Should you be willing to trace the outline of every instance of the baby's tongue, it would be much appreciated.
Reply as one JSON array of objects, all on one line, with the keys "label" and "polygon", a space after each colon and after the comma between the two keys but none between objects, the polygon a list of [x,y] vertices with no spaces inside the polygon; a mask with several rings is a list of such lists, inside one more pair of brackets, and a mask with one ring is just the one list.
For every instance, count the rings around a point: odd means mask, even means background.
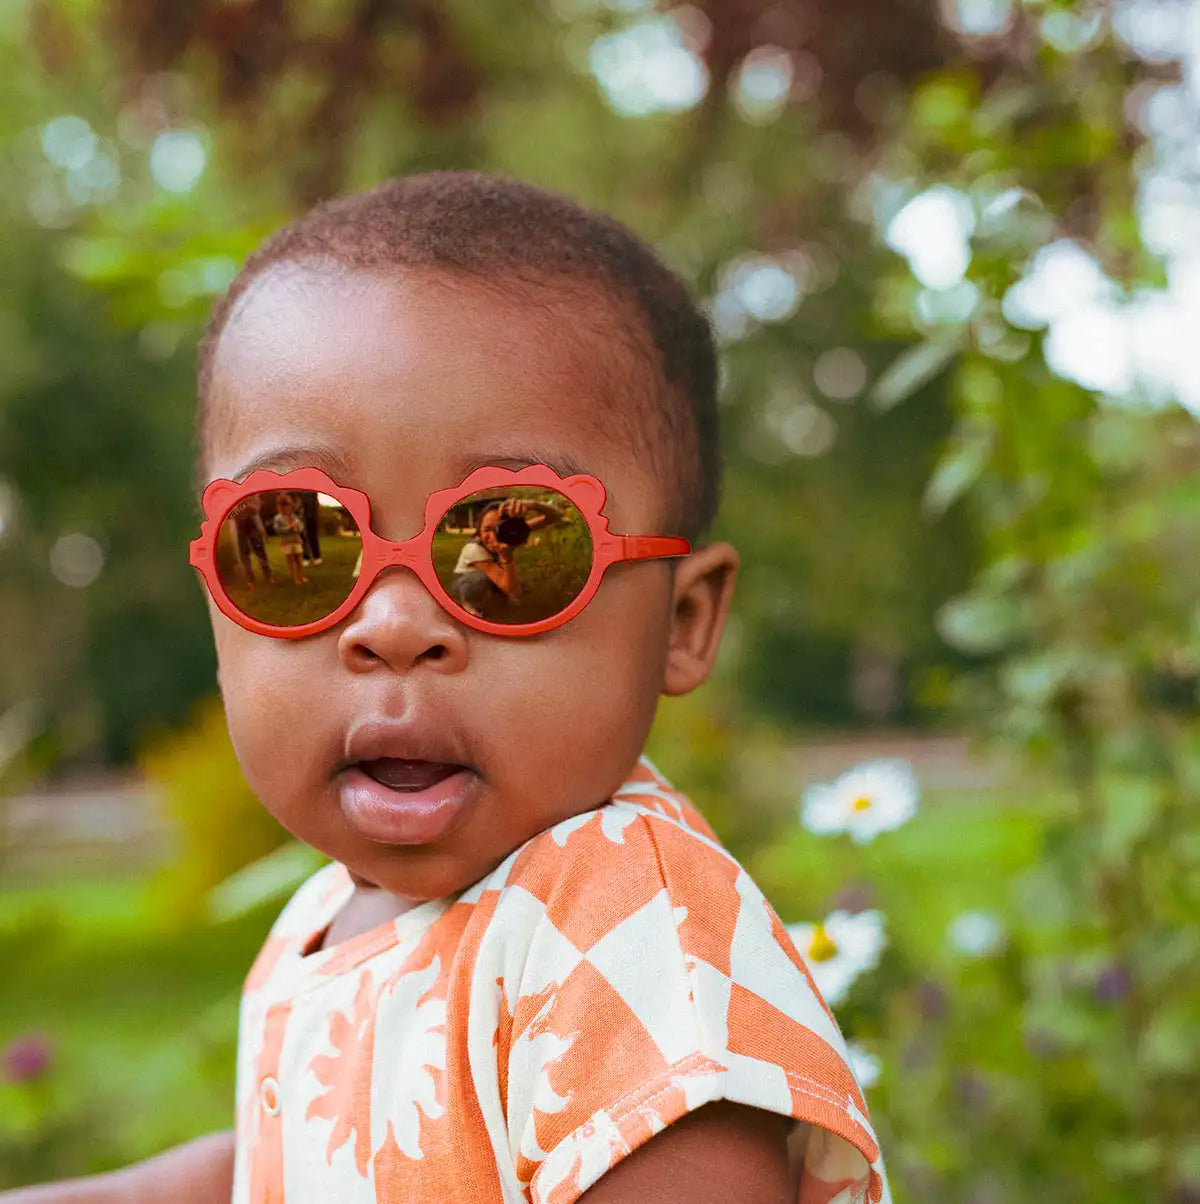
[{"label": "baby's tongue", "polygon": [[358,767],[370,777],[393,790],[402,791],[417,791],[430,788],[462,767],[454,764],[427,761],[381,758],[376,760],[360,762]]}]

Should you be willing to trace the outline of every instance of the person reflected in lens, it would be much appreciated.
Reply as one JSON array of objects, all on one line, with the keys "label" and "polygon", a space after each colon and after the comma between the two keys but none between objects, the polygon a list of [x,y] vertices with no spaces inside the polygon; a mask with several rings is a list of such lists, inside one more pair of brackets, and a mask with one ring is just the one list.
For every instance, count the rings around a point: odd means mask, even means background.
[{"label": "person reflected in lens", "polygon": [[266,531],[261,514],[261,498],[257,493],[247,498],[234,509],[230,516],[234,521],[237,549],[249,590],[255,589],[255,577],[252,569],[251,552],[258,559],[265,584],[276,584],[269,562],[265,544]]},{"label": "person reflected in lens", "polygon": [[323,563],[320,541],[320,504],[316,491],[301,491],[297,495],[304,527],[302,537],[304,548],[303,564],[319,566]]},{"label": "person reflected in lens", "polygon": [[515,556],[516,549],[526,544],[532,531],[544,529],[562,521],[563,513],[550,503],[508,497],[502,501],[494,501],[485,507],[474,537],[463,546],[454,570],[449,594],[469,613],[479,618],[492,618],[498,611],[520,600],[523,591]]},{"label": "person reflected in lens", "polygon": [[305,584],[309,579],[303,575],[302,563],[304,551],[303,539],[305,527],[294,500],[290,494],[283,492],[276,494],[276,512],[273,519],[273,527],[280,540],[280,550],[283,554],[295,584]]}]

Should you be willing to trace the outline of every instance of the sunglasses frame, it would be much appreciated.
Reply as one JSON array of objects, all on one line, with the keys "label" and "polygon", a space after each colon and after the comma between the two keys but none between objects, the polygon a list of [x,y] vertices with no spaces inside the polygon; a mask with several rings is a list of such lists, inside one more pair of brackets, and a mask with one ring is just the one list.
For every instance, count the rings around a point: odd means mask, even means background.
[{"label": "sunglasses frame", "polygon": [[[302,468],[281,473],[258,469],[241,482],[220,478],[208,483],[200,500],[204,514],[200,536],[189,544],[189,563],[196,568],[219,610],[248,631],[277,638],[303,638],[335,627],[358,606],[381,572],[389,568],[406,568],[414,572],[445,612],[461,623],[483,633],[507,636],[527,636],[553,630],[574,618],[594,599],[606,570],[617,562],[679,557],[691,554],[691,542],[681,537],[616,534],[609,530],[609,520],[602,512],[607,498],[600,480],[586,473],[563,478],[548,466],[538,464],[516,471],[489,465],[476,470],[457,486],[431,493],[426,502],[423,528],[417,536],[403,541],[386,540],[371,529],[371,502],[364,492],[334,482],[322,469]],[[446,592],[433,565],[433,538],[444,515],[458,502],[473,494],[493,488],[536,486],[559,491],[578,509],[588,526],[592,542],[592,566],[583,588],[566,608],[547,618],[524,624],[501,624],[471,615]],[[237,504],[254,493],[293,491],[322,493],[332,497],[352,515],[362,536],[362,563],[359,576],[345,600],[326,616],[307,624],[283,627],[265,623],[239,610],[223,587],[216,567],[216,549],[222,527]]]}]

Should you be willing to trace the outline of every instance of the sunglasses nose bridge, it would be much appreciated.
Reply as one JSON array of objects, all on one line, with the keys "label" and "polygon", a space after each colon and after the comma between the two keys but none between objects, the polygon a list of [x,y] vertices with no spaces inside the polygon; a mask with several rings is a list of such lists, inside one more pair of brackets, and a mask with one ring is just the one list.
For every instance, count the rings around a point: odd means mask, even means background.
[{"label": "sunglasses nose bridge", "polygon": [[417,546],[418,541],[414,539],[400,541],[389,541],[387,547],[384,563],[381,567],[402,567],[415,569],[419,555]]}]

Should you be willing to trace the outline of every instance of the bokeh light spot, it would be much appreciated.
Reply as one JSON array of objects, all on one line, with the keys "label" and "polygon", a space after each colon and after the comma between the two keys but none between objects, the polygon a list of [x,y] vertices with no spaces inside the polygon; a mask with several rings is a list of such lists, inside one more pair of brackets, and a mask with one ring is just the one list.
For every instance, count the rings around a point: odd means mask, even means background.
[{"label": "bokeh light spot", "polygon": [[689,47],[678,24],[668,17],[640,20],[624,30],[599,36],[592,45],[589,55],[589,66],[611,105],[617,112],[632,116],[685,110],[694,107],[705,95],[709,82],[707,69],[696,53]]},{"label": "bokeh light spot", "polygon": [[852,348],[832,348],[819,356],[813,367],[813,380],[817,387],[825,396],[835,400],[848,400],[858,395],[866,385],[868,373],[866,365],[861,356]]},{"label": "bokeh light spot", "polygon": [[49,559],[51,572],[62,583],[74,588],[85,588],[96,580],[104,564],[104,554],[98,542],[90,536],[77,532],[62,535],[51,548]]},{"label": "bokeh light spot", "polygon": [[795,278],[775,261],[765,259],[746,262],[735,271],[731,287],[736,291],[743,306],[748,314],[760,321],[778,321],[787,317],[795,310],[799,297],[799,290]]},{"label": "bokeh light spot", "polygon": [[974,230],[974,213],[969,199],[960,192],[947,186],[939,185],[920,193],[903,206],[887,225],[885,236],[887,244],[907,259],[914,276],[926,287],[937,289],[949,288],[963,278],[971,259],[969,240]]},{"label": "bokeh light spot", "polygon": [[63,115],[43,125],[41,139],[43,151],[49,161],[62,168],[69,170],[83,167],[92,157],[98,145],[98,138],[87,121],[75,115]]},{"label": "bokeh light spot", "polygon": [[957,33],[970,37],[981,37],[994,36],[1005,32],[1012,23],[1013,15],[1011,0],[942,0],[941,9],[943,22]]},{"label": "bokeh light spot", "polygon": [[1059,240],[1040,249],[1033,257],[1023,278],[1007,290],[1002,303],[1003,314],[1011,324],[1024,329],[1038,329],[1074,310],[1114,296],[1116,287],[1103,273],[1093,257],[1071,240]]},{"label": "bokeh light spot", "polygon": [[1188,40],[1189,25],[1194,15],[1192,6],[1179,0],[1121,0],[1112,8],[1112,27],[1118,38],[1145,60],[1153,62],[1168,62],[1177,59]]},{"label": "bokeh light spot", "polygon": [[837,434],[837,425],[829,414],[812,402],[793,406],[778,422],[778,433],[785,446],[796,455],[814,457],[822,455],[833,447]]},{"label": "bokeh light spot", "polygon": [[766,124],[779,117],[787,105],[791,91],[794,73],[792,56],[785,50],[775,46],[760,46],[750,51],[743,60],[733,83],[732,94],[735,106],[743,119],[756,124]]},{"label": "bokeh light spot", "polygon": [[205,167],[207,156],[204,146],[198,135],[190,131],[175,130],[162,133],[155,139],[150,151],[150,172],[158,185],[168,191],[182,193],[190,191],[197,183]]},{"label": "bokeh light spot", "polygon": [[947,289],[922,289],[914,300],[914,313],[919,323],[924,326],[959,325],[967,321],[977,309],[980,299],[980,291],[974,283],[964,279]]}]

